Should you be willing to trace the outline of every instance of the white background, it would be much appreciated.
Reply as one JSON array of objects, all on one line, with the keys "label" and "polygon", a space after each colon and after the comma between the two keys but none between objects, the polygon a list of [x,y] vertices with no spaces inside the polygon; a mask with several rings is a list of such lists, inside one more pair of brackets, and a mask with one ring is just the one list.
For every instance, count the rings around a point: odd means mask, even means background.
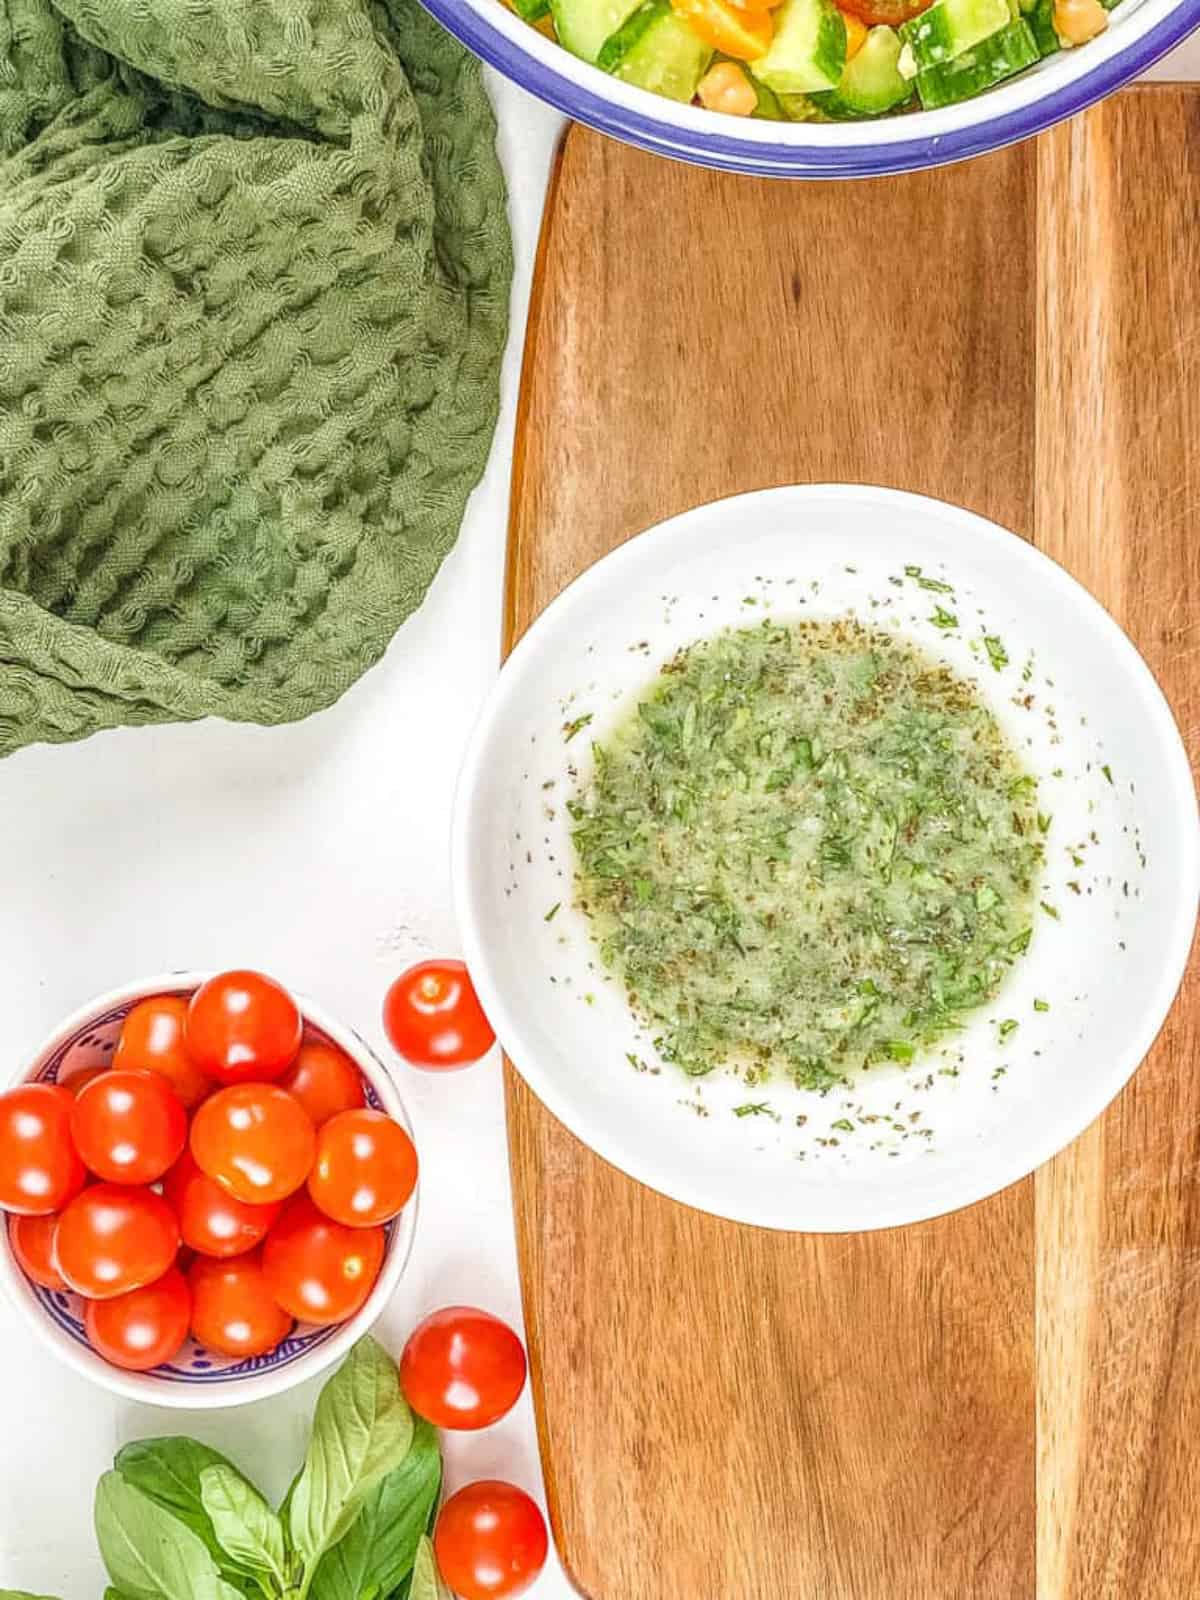
[{"label": "white background", "polygon": [[[498,663],[501,589],[514,414],[529,284],[546,181],[561,118],[489,73],[500,122],[517,260],[513,327],[503,375],[503,412],[488,473],[472,501],[460,538],[421,610],[404,626],[384,660],[329,711],[295,726],[266,730],[217,722],[109,732],[72,746],[30,748],[0,764],[0,831],[7,855],[0,901],[0,988],[5,1048],[0,1079],[14,1074],[61,1018],[101,990],[162,969],[256,965],[315,997],[362,1033],[392,1062],[379,1022],[381,998],[392,977],[426,953],[458,953],[448,881],[448,822],[458,759]],[[269,1493],[281,1495],[300,1456],[318,1383],[244,1410],[186,1414],[139,1406],[95,1389],[34,1344],[8,1304],[0,1306],[0,1584],[73,1600],[99,1600],[104,1581],[90,1525],[93,1485],[122,1441],[155,1433],[190,1432],[228,1451]],[[520,1323],[498,1059],[440,1079],[394,1064],[422,1155],[421,1222],[409,1271],[377,1333],[397,1352],[413,1323],[435,1305],[465,1300]],[[512,1417],[482,1436],[451,1441],[447,1454],[452,1485],[476,1476],[507,1476],[541,1493],[528,1393]],[[1199,37],[1157,76],[1200,77]],[[536,1600],[570,1593],[557,1573],[548,1572],[535,1589]]]}]

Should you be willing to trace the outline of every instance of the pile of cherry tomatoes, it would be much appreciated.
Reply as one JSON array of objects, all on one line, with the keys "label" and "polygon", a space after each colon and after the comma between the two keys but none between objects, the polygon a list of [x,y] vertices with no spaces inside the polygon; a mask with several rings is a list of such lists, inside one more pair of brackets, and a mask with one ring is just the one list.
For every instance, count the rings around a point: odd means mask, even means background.
[{"label": "pile of cherry tomatoes", "polygon": [[386,1225],[407,1203],[417,1182],[417,1154],[405,1130],[384,1113],[366,1106],[361,1073],[346,1053],[306,1032],[298,1007],[283,987],[256,972],[236,971],[210,978],[190,998],[166,994],[141,1001],[127,1015],[110,1066],[83,1068],[60,1084],[26,1083],[0,1096],[0,1207],[8,1212],[12,1252],[27,1275],[40,1286],[72,1289],[84,1298],[86,1335],[98,1353],[120,1368],[145,1371],[173,1358],[191,1333],[204,1348],[238,1359],[269,1353],[298,1322],[326,1325],[352,1318],[366,1302],[384,1261]]}]

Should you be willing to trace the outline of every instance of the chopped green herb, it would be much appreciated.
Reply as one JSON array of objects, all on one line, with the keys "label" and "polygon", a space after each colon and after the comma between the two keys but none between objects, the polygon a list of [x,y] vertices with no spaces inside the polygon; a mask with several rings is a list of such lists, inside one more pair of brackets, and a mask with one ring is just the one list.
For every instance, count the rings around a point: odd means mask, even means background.
[{"label": "chopped green herb", "polygon": [[998,1033],[1000,1041],[1003,1042],[1009,1038],[1019,1027],[1018,1020],[1009,1018],[1000,1022],[998,1026]]},{"label": "chopped green herb", "polygon": [[848,1133],[853,1133],[855,1130],[854,1124],[848,1119],[842,1118],[831,1123],[831,1128]]},{"label": "chopped green herb", "polygon": [[543,920],[547,923],[551,922],[557,914],[561,907],[561,902],[556,902],[545,914]]},{"label": "chopped green herb", "polygon": [[1114,781],[1110,766],[1105,764],[1100,768],[1109,785],[1113,785]]},{"label": "chopped green herb", "polygon": [[1048,833],[1053,819],[1050,815],[1038,812],[1036,820],[1039,833],[1044,835]]},{"label": "chopped green herb", "polygon": [[770,1115],[770,1105],[766,1102],[759,1102],[755,1103],[745,1103],[734,1107],[734,1115],[739,1118],[744,1118],[749,1116]]},{"label": "chopped green herb", "polygon": [[1049,1002],[1043,999],[1038,998],[1033,1001],[1033,1008],[1035,1012],[1044,1013],[1050,1011],[1050,1006]]},{"label": "chopped green herb", "polygon": [[908,565],[904,568],[905,575],[914,581],[923,589],[934,592],[951,594],[955,592],[950,584],[929,577],[923,574],[921,567]]},{"label": "chopped green herb", "polygon": [[1000,672],[1008,663],[1009,659],[1007,652],[1001,639],[995,635],[985,635],[983,641],[990,662],[994,670]]},{"label": "chopped green herb", "polygon": [[958,627],[958,619],[956,615],[939,605],[928,619],[932,624],[940,629],[946,630]]},{"label": "chopped green herb", "polygon": [[1060,912],[1052,905],[1042,900],[1039,904],[1043,912],[1055,920],[1060,920]]},{"label": "chopped green herb", "polygon": [[569,743],[578,733],[593,721],[594,713],[588,713],[563,724],[562,730],[564,737],[564,741]]}]

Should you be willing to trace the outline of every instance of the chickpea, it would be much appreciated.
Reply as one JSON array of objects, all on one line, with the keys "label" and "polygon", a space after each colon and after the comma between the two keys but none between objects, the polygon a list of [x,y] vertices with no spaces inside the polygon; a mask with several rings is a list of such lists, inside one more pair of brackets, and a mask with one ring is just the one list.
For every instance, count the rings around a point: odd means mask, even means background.
[{"label": "chickpea", "polygon": [[702,105],[711,110],[735,116],[750,116],[757,107],[757,95],[742,69],[731,62],[720,62],[713,66],[699,83],[697,93]]},{"label": "chickpea", "polygon": [[1053,12],[1053,25],[1062,42],[1069,46],[1081,46],[1107,29],[1109,21],[1108,14],[1098,0],[1055,0]]}]

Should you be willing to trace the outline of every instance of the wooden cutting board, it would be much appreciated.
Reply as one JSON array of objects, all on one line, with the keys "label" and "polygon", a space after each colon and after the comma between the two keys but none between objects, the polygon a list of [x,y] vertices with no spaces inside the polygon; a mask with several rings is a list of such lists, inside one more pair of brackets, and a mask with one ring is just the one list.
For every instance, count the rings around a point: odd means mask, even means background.
[{"label": "wooden cutting board", "polygon": [[[1182,1600],[1200,1593],[1200,999],[1194,970],[1151,1057],[1103,1121],[1037,1176],[964,1213],[905,1230],[858,1237],[779,1236],[705,1217],[649,1192],[601,1162],[557,1124],[510,1071],[508,1105],[527,1313],[552,1514],[565,1562],[591,1600]],[[1122,621],[1157,673],[1194,750],[1200,715],[1200,91],[1152,87],[1127,93],[1038,141],[942,172],[851,185],[762,183],[669,164],[573,127],[565,141],[548,205],[526,351],[510,537],[507,644],[580,569],[631,535],[694,504],[747,489],[806,480],[861,480],[940,495],[1009,525],[1065,564]]]}]

